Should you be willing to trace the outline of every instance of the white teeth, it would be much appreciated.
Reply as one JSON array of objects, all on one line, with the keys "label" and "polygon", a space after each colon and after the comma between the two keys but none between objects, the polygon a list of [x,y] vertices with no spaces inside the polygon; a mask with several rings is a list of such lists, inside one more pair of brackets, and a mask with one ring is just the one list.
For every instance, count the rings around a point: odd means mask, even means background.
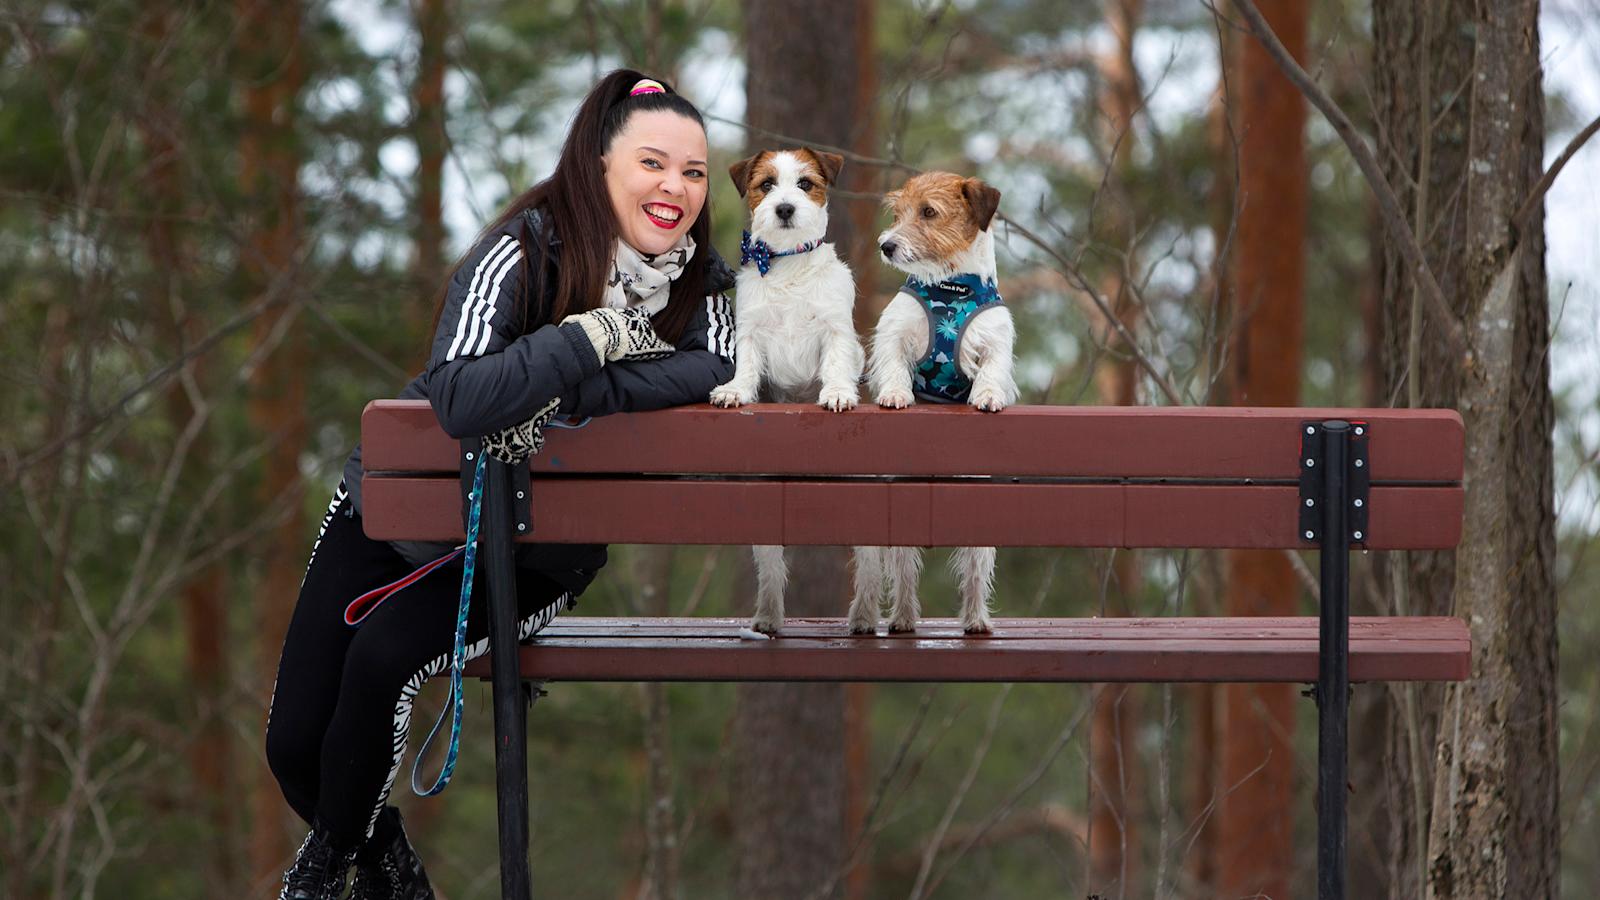
[{"label": "white teeth", "polygon": [[654,205],[647,205],[644,209],[648,213],[658,218],[668,221],[676,222],[681,217],[681,213],[666,207]]}]

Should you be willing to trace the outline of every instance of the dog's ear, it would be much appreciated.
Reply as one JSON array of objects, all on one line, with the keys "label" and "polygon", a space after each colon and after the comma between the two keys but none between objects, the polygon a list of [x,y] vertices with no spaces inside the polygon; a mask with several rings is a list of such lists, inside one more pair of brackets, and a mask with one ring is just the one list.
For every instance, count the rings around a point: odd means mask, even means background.
[{"label": "dog's ear", "polygon": [[980,231],[987,230],[997,210],[1001,194],[999,190],[976,178],[967,178],[962,183],[962,196],[973,212],[973,218],[977,223]]},{"label": "dog's ear", "polygon": [[831,186],[837,183],[839,173],[844,165],[844,159],[843,155],[814,150],[806,147],[806,151],[817,160],[819,166],[822,170],[827,183]]},{"label": "dog's ear", "polygon": [[902,195],[900,188],[886,193],[883,198],[882,204],[885,209],[892,209],[899,201]]},{"label": "dog's ear", "polygon": [[766,151],[762,151],[748,158],[739,161],[731,165],[729,169],[729,174],[736,187],[738,193],[742,198],[746,195],[748,187],[748,180],[751,169],[757,164]]}]

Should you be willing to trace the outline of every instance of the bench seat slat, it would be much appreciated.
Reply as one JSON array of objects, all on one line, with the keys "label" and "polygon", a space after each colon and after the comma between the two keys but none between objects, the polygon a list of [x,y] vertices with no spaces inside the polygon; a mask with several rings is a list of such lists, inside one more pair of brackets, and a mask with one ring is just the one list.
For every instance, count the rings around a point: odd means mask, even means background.
[{"label": "bench seat slat", "polygon": [[[624,480],[567,478],[533,482],[532,540],[551,543],[720,544],[1205,548],[1292,548],[1306,546],[1297,533],[1297,488],[1277,485],[1145,485],[778,482],[695,480]],[[366,476],[363,483],[364,528],[375,539],[462,541],[459,486],[455,478]],[[1462,492],[1460,487],[1374,487],[1370,495],[1370,538],[1355,545],[1369,549],[1434,549],[1454,547],[1460,536]]]},{"label": "bench seat slat", "polygon": [[[999,630],[981,640],[988,643],[1023,640],[1068,638],[1077,639],[1114,638],[1133,641],[1146,635],[1161,640],[1177,630],[1209,640],[1317,639],[1319,621],[1311,616],[1263,617],[1107,617],[1099,618],[1009,617],[997,619]],[[562,615],[542,634],[573,638],[694,638],[734,636],[749,623],[747,618],[708,617],[619,618]],[[1369,617],[1352,619],[1352,634],[1364,639],[1459,640],[1464,633],[1459,619],[1448,617]],[[879,640],[966,639],[958,620],[953,618],[923,618],[915,634],[889,634],[880,625]],[[784,628],[784,637],[835,639],[843,634],[840,618],[787,618]]]},{"label": "bench seat slat", "polygon": [[[954,620],[924,620],[917,635],[849,636],[842,619],[790,621],[781,638],[765,642],[739,638],[740,619],[664,620],[658,624],[634,625],[631,620],[562,617],[520,652],[523,677],[562,681],[893,681],[916,682],[1313,682],[1317,676],[1317,620],[1313,618],[1251,620],[1238,618],[1054,620],[998,619],[994,637],[965,638]],[[1352,618],[1350,642],[1351,681],[1464,680],[1469,673],[1470,643],[1465,623],[1457,618]],[[486,677],[487,660],[470,663],[467,674]]]},{"label": "bench seat slat", "polygon": [[[693,406],[599,418],[576,430],[547,429],[548,446],[531,462],[535,472],[583,473],[590,472],[944,476],[970,474],[1114,478],[1293,479],[1298,476],[1299,422],[1343,417],[1372,423],[1370,446],[1373,482],[1458,482],[1463,467],[1463,426],[1458,413],[1446,410],[1207,407],[1096,407],[1018,406],[999,414],[983,414],[962,406],[924,405],[890,412],[867,405],[841,414],[802,405],[760,404],[732,410]],[[458,444],[443,433],[426,401],[381,400],[370,403],[363,414],[364,461],[370,471],[456,471]],[[907,448],[936,448],[936,452],[907,452]]]}]

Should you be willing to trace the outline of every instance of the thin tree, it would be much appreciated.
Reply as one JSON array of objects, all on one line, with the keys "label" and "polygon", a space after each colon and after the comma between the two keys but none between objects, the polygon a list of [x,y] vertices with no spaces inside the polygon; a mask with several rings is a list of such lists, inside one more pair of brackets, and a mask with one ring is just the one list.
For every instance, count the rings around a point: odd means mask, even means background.
[{"label": "thin tree", "polygon": [[[262,709],[268,706],[279,654],[305,565],[308,543],[302,511],[303,486],[298,465],[308,435],[305,401],[306,344],[296,324],[296,277],[301,249],[299,171],[300,153],[295,132],[297,105],[304,75],[299,1],[237,0],[239,81],[242,88],[238,178],[241,193],[253,215],[246,224],[237,273],[248,298],[270,297],[273,304],[254,326],[256,368],[249,383],[248,418],[259,439],[267,444],[254,502],[276,513],[276,526],[267,532],[259,554],[263,565],[255,602],[258,672]],[[252,805],[251,871],[257,883],[268,883],[282,867],[289,850],[281,796],[268,770],[258,770]]]},{"label": "thin tree", "polygon": [[[180,225],[190,201],[183,174],[184,140],[168,60],[173,54],[181,11],[169,2],[147,5],[139,37],[150,61],[146,78],[151,87],[137,121],[145,155],[142,186],[148,193],[149,222],[143,231],[155,281],[150,296],[152,321],[166,321],[171,357],[178,358],[207,331],[202,311],[189,295],[193,251]],[[229,727],[226,719],[227,655],[225,651],[227,616],[223,601],[224,571],[219,562],[201,567],[182,584],[180,599],[194,727],[188,749],[195,810],[219,838],[209,844],[201,860],[209,892],[232,893],[235,843],[225,838],[235,832],[228,796],[233,782]],[[215,465],[204,422],[209,416],[203,359],[195,359],[172,384],[166,397],[166,411],[174,434],[194,425],[202,429],[190,446],[185,472],[190,483],[209,476]]]},{"label": "thin tree", "polygon": [[[1307,179],[1303,134],[1306,103],[1259,45],[1246,41],[1237,48],[1231,100],[1238,136],[1239,193],[1236,247],[1230,265],[1233,331],[1230,357],[1232,403],[1253,406],[1293,406],[1299,402],[1302,351]],[[1296,685],[1227,685],[1221,715],[1222,754],[1215,876],[1218,896],[1289,896],[1294,855],[1295,764],[1292,742],[1298,698]],[[1226,613],[1236,616],[1293,615],[1299,612],[1300,586],[1286,556],[1268,551],[1232,551],[1227,554]],[[1263,2],[1263,12],[1295,58],[1304,57],[1309,8],[1299,0]]]},{"label": "thin tree", "polygon": [[[846,693],[842,685],[741,684],[734,728],[736,755],[733,790],[737,856],[736,894],[777,899],[807,897],[845,865],[849,832],[846,796],[852,790],[846,768]],[[746,5],[744,25],[747,72],[747,121],[752,128],[749,150],[770,147],[770,132],[838,147],[855,147],[867,134],[873,100],[872,5],[848,0],[824,0],[799,4],[777,0],[757,0]],[[790,616],[839,616],[848,603],[847,557],[840,548],[794,548],[791,555],[787,610]],[[830,207],[830,236],[846,258],[859,260],[865,232],[840,203]],[[858,711],[853,720],[865,723]]]},{"label": "thin tree", "polygon": [[[1134,895],[1138,849],[1134,793],[1141,779],[1137,774],[1137,753],[1131,736],[1136,729],[1135,696],[1129,684],[1094,685],[1090,735],[1090,812],[1089,849],[1090,889],[1108,898]],[[1112,261],[1102,280],[1103,290],[1126,333],[1136,334],[1141,311],[1124,279],[1139,267],[1134,255],[1133,214],[1127,182],[1132,170],[1132,150],[1135,144],[1134,117],[1140,106],[1139,79],[1133,56],[1134,40],[1143,11],[1143,0],[1106,0],[1105,18],[1116,44],[1100,61],[1100,109],[1109,155],[1103,228],[1113,251],[1109,256]],[[1135,405],[1138,401],[1138,369],[1109,323],[1092,319],[1097,344],[1106,348],[1096,363],[1094,379],[1099,400],[1103,405]],[[1101,615],[1129,615],[1140,584],[1137,554],[1126,550],[1113,552]]]}]

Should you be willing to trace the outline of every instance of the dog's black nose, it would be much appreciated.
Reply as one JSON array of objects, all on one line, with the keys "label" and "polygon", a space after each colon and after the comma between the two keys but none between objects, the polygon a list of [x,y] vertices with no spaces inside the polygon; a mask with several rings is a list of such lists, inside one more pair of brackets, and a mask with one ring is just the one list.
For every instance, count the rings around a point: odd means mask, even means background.
[{"label": "dog's black nose", "polygon": [[897,244],[892,241],[886,241],[881,244],[879,248],[883,256],[887,258],[892,258],[897,248]]},{"label": "dog's black nose", "polygon": [[775,208],[775,213],[782,221],[786,222],[791,219],[795,211],[795,207],[787,202],[779,205]]}]

